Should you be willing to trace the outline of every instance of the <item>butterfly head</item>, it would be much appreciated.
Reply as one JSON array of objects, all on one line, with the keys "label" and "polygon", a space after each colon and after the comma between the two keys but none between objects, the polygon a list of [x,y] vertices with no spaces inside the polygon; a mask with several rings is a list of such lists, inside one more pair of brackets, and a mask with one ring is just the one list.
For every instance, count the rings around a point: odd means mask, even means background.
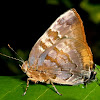
[{"label": "butterfly head", "polygon": [[28,73],[27,72],[29,65],[28,61],[26,61],[22,64],[21,68],[24,73]]}]

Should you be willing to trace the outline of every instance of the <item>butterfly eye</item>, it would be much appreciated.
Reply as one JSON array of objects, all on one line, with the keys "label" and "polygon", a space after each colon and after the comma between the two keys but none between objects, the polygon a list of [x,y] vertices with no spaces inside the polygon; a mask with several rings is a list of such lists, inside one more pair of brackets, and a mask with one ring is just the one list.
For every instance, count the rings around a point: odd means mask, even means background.
[{"label": "butterfly eye", "polygon": [[27,71],[27,67],[28,69],[29,65],[27,61],[25,61],[22,66],[21,68],[24,73],[28,72]]}]

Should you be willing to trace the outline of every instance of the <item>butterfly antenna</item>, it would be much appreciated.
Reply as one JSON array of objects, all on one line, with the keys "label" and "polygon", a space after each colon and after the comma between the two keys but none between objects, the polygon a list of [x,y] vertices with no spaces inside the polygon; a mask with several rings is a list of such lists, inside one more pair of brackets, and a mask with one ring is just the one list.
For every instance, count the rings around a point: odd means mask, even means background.
[{"label": "butterfly antenna", "polygon": [[11,59],[13,59],[19,61],[23,63],[23,60],[18,59],[7,55],[0,53],[0,55],[7,57]]},{"label": "butterfly antenna", "polygon": [[23,63],[25,61],[16,53],[12,47],[8,44],[8,47],[20,58]]}]

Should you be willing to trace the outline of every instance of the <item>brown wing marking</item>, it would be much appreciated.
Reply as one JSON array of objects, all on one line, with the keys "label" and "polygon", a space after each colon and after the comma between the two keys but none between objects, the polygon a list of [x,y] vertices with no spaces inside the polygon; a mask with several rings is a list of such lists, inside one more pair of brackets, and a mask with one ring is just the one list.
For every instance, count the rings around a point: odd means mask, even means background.
[{"label": "brown wing marking", "polygon": [[[61,72],[63,69],[63,71],[71,68],[80,70],[84,70],[89,71],[91,67],[92,69],[93,67],[93,61],[89,55],[88,53],[88,49],[85,43],[81,41],[78,41],[74,39],[64,39],[58,43],[49,53],[48,51],[47,57],[46,55],[45,60],[50,60],[50,61],[55,63],[58,67],[56,68],[61,68]],[[62,44],[61,48],[58,48],[59,43],[61,46]],[[66,41],[66,46],[63,48],[64,45],[63,44],[65,43]],[[49,67],[51,67],[50,65]]]},{"label": "brown wing marking", "polygon": [[72,9],[66,12],[56,19],[56,20],[50,27],[51,30],[57,32],[58,32],[58,36],[61,38],[65,36],[67,37],[71,37],[77,39],[79,39],[85,42],[86,42],[86,39],[84,31],[83,23],[79,15],[76,11],[75,9]]},{"label": "brown wing marking", "polygon": [[[68,11],[63,14],[59,17],[57,19],[50,27],[40,38],[33,47],[30,53],[29,58],[29,62],[30,66],[32,66],[37,65],[37,61],[43,52],[45,55],[45,51],[47,50],[55,44],[56,44],[65,37],[65,39],[68,38],[74,38],[71,40],[71,43],[73,43],[73,40],[74,39],[77,41],[81,42],[82,46],[84,43],[85,47],[86,50],[79,49],[79,52],[80,50],[82,56],[84,56],[86,52],[86,55],[88,51],[89,60],[90,59],[92,59],[88,61],[93,61],[93,59],[91,51],[87,44],[85,35],[84,30],[83,24],[81,19],[79,15],[78,14],[75,9],[72,9]],[[87,58],[83,57],[83,62],[85,62],[83,63],[88,62]],[[63,50],[67,49],[68,52],[68,48],[64,47],[63,46]],[[75,47],[78,48],[78,44],[75,44]],[[69,48],[71,44],[70,43],[69,41]],[[92,66],[91,67],[92,69]]]}]

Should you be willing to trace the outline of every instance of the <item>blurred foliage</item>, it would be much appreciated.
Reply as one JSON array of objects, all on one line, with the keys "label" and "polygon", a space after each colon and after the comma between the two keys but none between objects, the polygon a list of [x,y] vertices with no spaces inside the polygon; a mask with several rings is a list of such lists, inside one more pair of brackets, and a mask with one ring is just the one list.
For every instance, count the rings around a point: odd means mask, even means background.
[{"label": "blurred foliage", "polygon": [[60,3],[63,3],[66,7],[70,8],[73,7],[73,2],[72,4],[71,0],[46,0],[47,4],[56,5],[60,5]]},{"label": "blurred foliage", "polygon": [[[81,0],[79,3],[80,7],[88,13],[91,20],[92,21],[97,24],[100,23],[100,4],[96,3],[98,4],[95,4],[91,3],[91,0]],[[74,3],[72,0],[46,0],[48,4],[55,5],[60,5],[60,3],[63,3],[66,7],[70,8],[74,7],[75,4]],[[77,3],[79,2],[77,1],[76,1]]]},{"label": "blurred foliage", "polygon": [[59,1],[57,0],[46,0],[46,3],[49,4],[54,5],[58,5],[59,3]]},{"label": "blurred foliage", "polygon": [[97,24],[99,24],[100,22],[100,4],[93,4],[89,1],[91,0],[82,0],[81,4],[80,2],[80,7],[88,13],[91,20],[92,21]]}]

